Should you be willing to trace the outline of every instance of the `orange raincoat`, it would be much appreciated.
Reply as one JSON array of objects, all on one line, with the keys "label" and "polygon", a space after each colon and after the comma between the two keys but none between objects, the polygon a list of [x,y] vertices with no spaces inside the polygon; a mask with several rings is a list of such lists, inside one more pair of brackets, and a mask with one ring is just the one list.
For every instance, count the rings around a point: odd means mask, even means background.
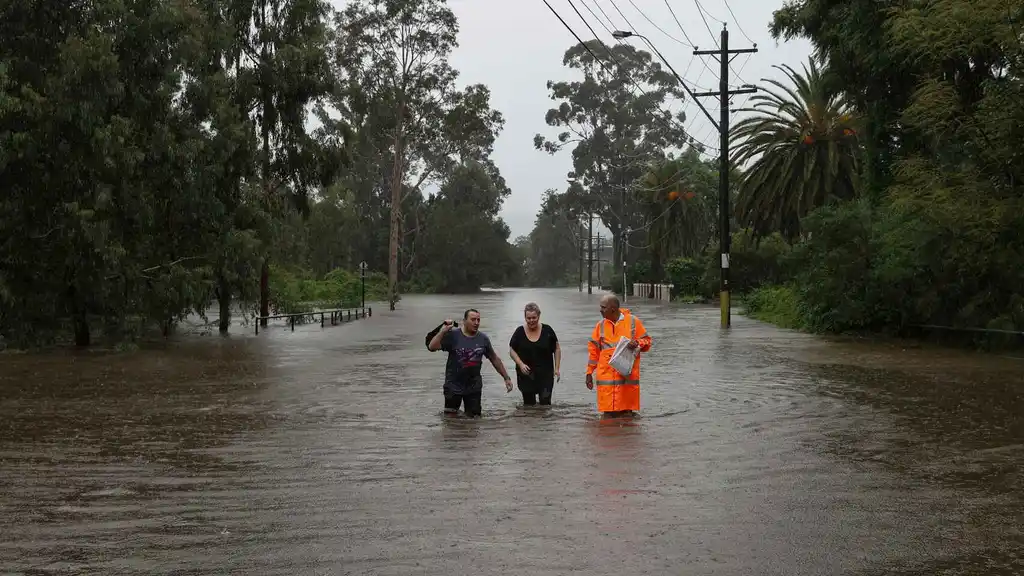
[{"label": "orange raincoat", "polygon": [[586,374],[593,375],[597,391],[598,411],[603,412],[636,411],[640,409],[640,355],[635,359],[631,372],[627,377],[618,373],[609,363],[617,343],[621,337],[638,340],[640,352],[648,352],[652,345],[652,340],[641,321],[633,316],[628,308],[620,308],[620,319],[616,322],[603,318],[596,324],[588,344],[589,358]]}]

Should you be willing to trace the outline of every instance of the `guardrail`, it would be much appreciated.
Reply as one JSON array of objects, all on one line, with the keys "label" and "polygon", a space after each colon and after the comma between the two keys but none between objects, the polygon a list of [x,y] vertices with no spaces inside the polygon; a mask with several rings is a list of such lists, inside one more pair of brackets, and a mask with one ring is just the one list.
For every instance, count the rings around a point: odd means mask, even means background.
[{"label": "guardrail", "polygon": [[1019,336],[1024,336],[1024,331],[967,327],[959,327],[936,325],[915,325],[907,326],[913,328],[929,330],[963,332],[984,333],[1008,335]]},{"label": "guardrail", "polygon": [[261,316],[255,317],[255,332],[257,336],[260,331],[260,325],[266,320],[288,318],[292,332],[295,330],[295,318],[309,318],[314,319],[319,315],[321,328],[325,327],[325,322],[328,317],[332,326],[342,323],[363,318],[372,317],[372,307],[366,308],[357,308],[325,310],[310,312]]}]

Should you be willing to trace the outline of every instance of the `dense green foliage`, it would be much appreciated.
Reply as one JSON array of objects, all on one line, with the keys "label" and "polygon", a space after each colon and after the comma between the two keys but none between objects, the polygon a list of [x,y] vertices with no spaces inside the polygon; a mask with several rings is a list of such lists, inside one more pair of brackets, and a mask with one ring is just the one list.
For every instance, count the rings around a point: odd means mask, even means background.
[{"label": "dense green foliage", "polygon": [[548,190],[545,194],[534,227],[529,236],[517,243],[522,253],[526,284],[532,286],[575,286],[579,283],[580,256],[585,248],[586,229],[578,214],[573,211],[567,195]]},{"label": "dense green foliage", "polygon": [[[132,338],[155,327],[168,332],[182,319],[219,303],[221,330],[228,331],[232,312],[296,311],[315,304],[353,304],[351,273],[365,260],[371,271],[392,271],[391,283],[428,290],[474,291],[484,283],[518,282],[520,262],[497,213],[509,192],[489,153],[503,122],[484,86],[457,87],[446,57],[454,46],[458,22],[442,0],[356,0],[336,14],[324,0],[233,0],[41,2],[15,0],[0,7],[0,175],[5,187],[0,203],[0,339],[25,347],[60,341],[70,334],[79,345],[88,345],[98,333],[109,339]],[[390,297],[381,293],[374,274],[372,298]]]},{"label": "dense green foliage", "polygon": [[1024,123],[1021,40],[1018,27],[1024,6],[992,0],[908,2],[892,6],[857,0],[840,12],[823,0],[792,2],[777,13],[773,28],[778,35],[808,37],[831,67],[837,87],[854,106],[860,118],[869,200],[824,207],[804,221],[809,236],[793,250],[801,263],[795,284],[807,325],[814,330],[900,330],[920,324],[1021,330],[1024,326],[1024,269],[1016,264],[1024,255],[1020,137]]},{"label": "dense green foliage", "polygon": [[[552,155],[571,150],[573,167],[566,190],[546,193],[531,234],[514,241],[498,214],[510,191],[490,154],[505,122],[485,85],[461,86],[448,58],[456,46],[458,22],[444,0],[351,0],[337,13],[324,0],[227,0],[50,2],[12,1],[0,7],[0,174],[6,187],[0,202],[0,338],[16,345],[46,344],[69,337],[86,346],[96,335],[127,340],[153,328],[168,332],[185,317],[219,306],[221,331],[228,331],[232,312],[253,315],[353,304],[355,270],[368,263],[370,298],[397,301],[399,291],[470,292],[484,285],[576,285],[591,214],[611,233],[611,285],[621,291],[623,261],[629,281],[672,282],[679,296],[713,298],[718,288],[718,164],[666,106],[683,95],[675,79],[648,53],[624,43],[574,45],[562,60],[577,80],[547,83],[554,106],[543,119],[557,133],[534,138],[535,149]],[[785,65],[786,79],[763,86],[749,117],[734,126],[731,263],[734,293],[747,294],[751,313],[815,331],[902,331],[917,324],[1024,330],[1024,161],[1018,145],[1024,133],[1020,5],[995,0],[873,1],[789,0],[770,24],[776,38],[807,38],[817,52],[800,70]]]},{"label": "dense green foliage", "polygon": [[746,168],[740,183],[736,206],[738,220],[759,234],[781,233],[791,241],[800,237],[802,218],[815,209],[833,200],[848,200],[857,196],[858,188],[860,151],[851,108],[834,82],[830,82],[812,58],[801,74],[788,66],[781,67],[787,74],[790,86],[772,79],[751,100],[755,105],[746,111],[756,112],[733,126],[732,135],[738,142],[732,161]]},{"label": "dense green foliage", "polygon": [[[328,273],[323,279],[318,279],[304,269],[293,271],[272,265],[270,277],[272,313],[278,314],[304,312],[310,312],[316,309],[354,308],[362,305],[363,282],[358,273],[342,269],[338,269]],[[365,297],[368,302],[384,300],[387,296],[387,277],[382,272],[368,273],[365,279]]]},{"label": "dense green foliage", "polygon": [[[544,122],[561,130],[553,140],[538,134],[535,138],[535,148],[554,155],[572,146],[573,171],[569,176],[576,181],[564,193],[569,197],[562,201],[570,218],[577,221],[584,214],[594,214],[612,234],[614,274],[619,277],[624,236],[633,237],[628,231],[639,227],[643,217],[633,195],[632,186],[646,172],[648,163],[666,160],[670,152],[688,148],[689,139],[683,130],[682,117],[676,118],[662,106],[670,98],[682,98],[684,92],[673,76],[652,58],[651,54],[623,43],[608,46],[595,39],[585,44],[574,45],[564,53],[563,64],[583,76],[579,81],[548,82],[549,97],[558,104],[547,112]],[[594,53],[603,59],[596,61]]]},{"label": "dense green foliage", "polygon": [[792,286],[781,286],[773,285],[755,289],[747,295],[743,302],[746,314],[753,318],[774,324],[783,328],[794,329],[806,329],[805,317],[800,308],[800,301]]},{"label": "dense green foliage", "polygon": [[[816,55],[800,70],[783,65],[787,78],[763,85],[749,116],[734,127],[733,240],[731,263],[734,293],[745,294],[749,312],[789,326],[829,332],[858,331],[904,332],[923,325],[1024,331],[1024,171],[1019,144],[1024,133],[1024,49],[1020,34],[1024,5],[996,0],[937,0],[905,2],[790,0],[775,15],[770,28],[777,39],[806,38],[815,46]],[[717,222],[713,205],[703,212],[698,205],[676,208],[665,192],[690,190],[710,202],[715,196],[716,168],[679,157],[698,176],[674,184],[676,171],[654,153],[642,157],[647,168],[620,181],[631,192],[632,206],[616,212],[633,214],[629,275],[637,280],[675,283],[679,292],[715,296],[718,278]],[[573,155],[577,164],[591,157],[593,132],[584,132]],[[615,93],[611,79],[596,76],[586,82],[587,92]],[[572,99],[556,117],[587,117]],[[584,182],[594,194],[604,182],[592,178]],[[632,242],[638,231],[650,236],[643,242]],[[636,168],[637,159],[622,163]]]}]

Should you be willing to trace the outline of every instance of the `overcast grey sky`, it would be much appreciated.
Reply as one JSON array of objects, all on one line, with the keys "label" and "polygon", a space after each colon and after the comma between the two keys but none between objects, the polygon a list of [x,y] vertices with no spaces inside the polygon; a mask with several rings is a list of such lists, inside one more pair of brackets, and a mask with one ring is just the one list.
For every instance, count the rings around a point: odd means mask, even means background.
[{"label": "overcast grey sky", "polygon": [[[554,157],[533,148],[534,134],[556,135],[557,131],[544,123],[545,112],[554,104],[548,97],[546,81],[572,79],[572,73],[561,64],[564,51],[576,41],[541,0],[448,0],[460,23],[459,44],[450,61],[461,73],[460,84],[484,83],[492,90],[492,106],[502,112],[507,122],[495,145],[494,159],[512,191],[501,212],[514,237],[530,233],[543,192],[548,188],[565,189],[567,172],[571,171],[571,151],[565,150]],[[756,41],[759,53],[736,56],[732,68],[739,78],[730,78],[730,84],[759,83],[763,77],[777,78],[782,74],[771,66],[786,63],[798,69],[810,53],[810,46],[805,40],[776,44],[767,31],[773,11],[782,6],[783,0],[571,0],[547,0],[584,41],[593,36],[571,6],[575,5],[604,42],[614,42],[588,9],[594,12],[608,28],[633,30],[648,37],[695,91],[718,89],[718,62],[708,57],[693,57],[691,43],[703,49],[715,49],[723,21],[729,26],[731,48],[748,48]],[[718,146],[715,130],[693,102],[671,103],[672,110],[686,109],[688,131],[699,140]],[[714,99],[703,98],[703,103],[716,119],[720,111]],[[741,106],[747,96],[734,98],[733,108]],[[678,26],[667,6],[671,6],[683,27]],[[647,49],[639,39],[628,39],[639,48]]]}]

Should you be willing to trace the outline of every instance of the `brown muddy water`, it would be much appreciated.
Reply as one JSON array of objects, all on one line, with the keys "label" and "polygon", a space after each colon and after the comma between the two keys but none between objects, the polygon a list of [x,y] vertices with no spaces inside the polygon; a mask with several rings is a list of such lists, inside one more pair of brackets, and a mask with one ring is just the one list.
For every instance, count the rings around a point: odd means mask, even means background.
[{"label": "brown muddy water", "polygon": [[[583,380],[588,333],[598,318],[597,299],[569,290],[515,290],[468,297],[405,297],[399,311],[336,327],[274,328],[255,337],[245,328],[228,338],[198,337],[132,354],[70,353],[0,356],[0,574],[527,574],[845,575],[1024,574],[1024,361],[959,352],[833,342],[780,330],[736,316],[731,332],[719,330],[717,309],[646,304],[631,306],[654,337],[655,349],[642,362],[642,415],[631,421],[600,421]],[[563,377],[551,408],[524,409],[518,391],[506,394],[500,380],[485,363],[484,419],[447,421],[441,416],[444,356],[425,351],[422,336],[445,316],[474,305],[507,365],[507,341],[529,300],[537,301],[564,344]]]}]

